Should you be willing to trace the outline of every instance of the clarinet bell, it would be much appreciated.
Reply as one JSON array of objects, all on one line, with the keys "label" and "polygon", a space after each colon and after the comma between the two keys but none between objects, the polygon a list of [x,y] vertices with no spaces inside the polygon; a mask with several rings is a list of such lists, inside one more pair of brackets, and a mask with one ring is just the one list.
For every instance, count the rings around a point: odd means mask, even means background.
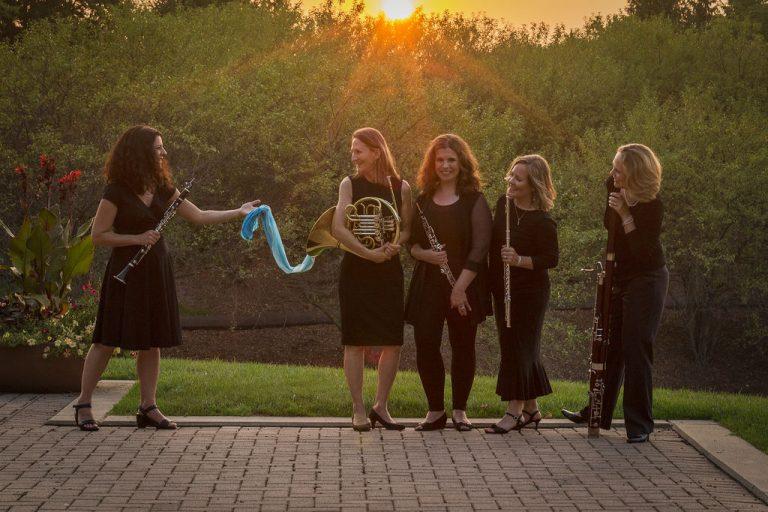
[{"label": "clarinet bell", "polygon": [[125,285],[126,283],[126,279],[125,281],[128,272],[130,268],[130,265],[126,265],[124,269],[119,273],[113,276],[113,278]]}]

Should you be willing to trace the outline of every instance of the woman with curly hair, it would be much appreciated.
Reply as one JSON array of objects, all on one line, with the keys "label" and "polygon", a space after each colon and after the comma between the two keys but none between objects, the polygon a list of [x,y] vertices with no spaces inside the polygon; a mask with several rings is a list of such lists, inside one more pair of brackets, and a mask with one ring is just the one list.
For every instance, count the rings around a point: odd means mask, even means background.
[{"label": "woman with curly hair", "polygon": [[[162,235],[154,230],[167,208],[180,194],[173,184],[161,135],[156,129],[140,124],[129,129],[121,136],[112,150],[104,169],[107,183],[93,222],[92,237],[95,244],[112,248],[103,280],[97,317],[91,347],[86,358],[81,379],[81,391],[75,406],[75,421],[81,430],[94,431],[100,429],[91,412],[92,393],[115,348],[137,351],[136,363],[141,399],[136,417],[138,428],[150,426],[160,429],[174,429],[178,427],[160,412],[156,404],[156,391],[160,366],[160,349],[180,345],[181,334],[171,255]],[[240,219],[254,209],[259,201],[248,202],[236,209],[223,211],[201,210],[188,200],[183,200],[176,213],[193,224],[216,224]],[[133,257],[141,247],[146,245],[153,246],[140,263],[131,270],[124,285],[113,278]]]},{"label": "woman with curly hair", "polygon": [[[417,261],[409,290],[406,311],[406,321],[414,326],[418,371],[428,400],[429,410],[424,421],[415,428],[420,431],[443,429],[447,421],[444,404],[445,371],[441,351],[443,326],[447,321],[451,353],[452,419],[453,427],[460,431],[470,431],[472,426],[467,417],[466,406],[475,375],[475,338],[478,325],[491,312],[490,299],[486,286],[486,259],[491,237],[491,211],[480,189],[479,166],[468,144],[456,134],[444,134],[434,139],[427,150],[417,177],[421,193],[417,200],[418,209],[413,218],[411,254]],[[424,223],[428,224],[442,247],[437,250],[431,244]],[[447,268],[455,279],[453,286],[447,279]]]}]

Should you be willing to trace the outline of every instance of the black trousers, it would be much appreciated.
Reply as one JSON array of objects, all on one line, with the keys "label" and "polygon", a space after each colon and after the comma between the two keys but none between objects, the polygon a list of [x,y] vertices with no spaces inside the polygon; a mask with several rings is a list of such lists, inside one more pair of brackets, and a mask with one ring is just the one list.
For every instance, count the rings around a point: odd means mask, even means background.
[{"label": "black trousers", "polygon": [[613,287],[612,294],[611,327],[611,339],[608,347],[604,404],[601,421],[601,428],[610,429],[613,413],[622,383],[624,384],[623,408],[627,435],[650,434],[654,428],[652,409],[652,380],[653,346],[660,324],[669,282],[669,274],[666,266],[656,270],[645,272]]},{"label": "black trousers", "polygon": [[414,322],[414,335],[417,353],[417,368],[429,405],[429,410],[436,411],[444,410],[445,369],[441,352],[443,326],[447,320],[451,354],[451,367],[452,409],[465,410],[475,375],[475,343],[477,324],[470,316],[462,317],[455,309],[450,309],[450,288],[445,278],[441,276],[437,283],[430,279],[425,284],[435,291],[418,307],[418,320]]}]

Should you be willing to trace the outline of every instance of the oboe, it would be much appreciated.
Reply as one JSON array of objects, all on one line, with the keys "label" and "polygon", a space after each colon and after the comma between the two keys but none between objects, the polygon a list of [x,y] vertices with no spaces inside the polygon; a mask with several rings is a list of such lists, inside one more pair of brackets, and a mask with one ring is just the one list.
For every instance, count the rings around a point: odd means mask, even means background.
[{"label": "oboe", "polygon": [[[504,294],[505,314],[505,320],[507,329],[511,327],[511,281],[510,266],[504,263],[504,284],[505,290]],[[506,247],[510,248],[510,234],[509,197],[505,195],[505,208],[506,230]]]},{"label": "oboe", "polygon": [[[175,215],[178,208],[188,195],[189,190],[194,180],[194,177],[184,184],[179,196],[165,211],[161,219],[154,229],[156,232],[161,232],[165,226]],[[126,285],[126,277],[129,271],[140,263],[145,255],[149,252],[152,247],[151,243],[143,246],[120,272],[112,277]]]},{"label": "oboe", "polygon": [[[618,216],[615,212],[610,211],[608,221],[608,237],[604,264],[597,262],[597,284],[595,297],[591,351],[589,369],[589,402],[588,437],[599,437],[605,387],[605,383],[607,352],[611,336],[610,326],[611,322],[611,296],[615,256],[614,250],[617,226]],[[616,191],[610,178],[608,184],[608,192]]]},{"label": "oboe", "polygon": [[[434,230],[429,223],[419,204],[417,201],[416,206],[418,210],[423,227],[432,249],[437,252],[442,251],[444,247],[439,241]],[[439,265],[441,273],[445,275],[452,289],[456,281],[448,264],[447,263]]]}]

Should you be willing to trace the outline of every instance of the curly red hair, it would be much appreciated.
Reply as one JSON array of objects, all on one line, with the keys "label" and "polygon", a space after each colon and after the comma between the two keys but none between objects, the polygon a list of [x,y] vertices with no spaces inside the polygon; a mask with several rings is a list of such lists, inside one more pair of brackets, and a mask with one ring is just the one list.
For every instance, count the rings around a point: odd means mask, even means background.
[{"label": "curly red hair", "polygon": [[430,144],[426,152],[422,163],[417,175],[417,183],[420,190],[429,196],[433,195],[439,183],[435,168],[436,153],[438,149],[452,149],[458,157],[459,165],[459,173],[457,181],[457,193],[461,194],[480,191],[481,181],[479,171],[479,165],[469,145],[460,137],[454,134],[444,134],[435,138]]},{"label": "curly red hair", "polygon": [[156,137],[161,136],[160,132],[150,126],[138,125],[127,129],[120,137],[110,153],[104,168],[104,173],[108,182],[122,184],[139,196],[148,190],[155,190],[161,188],[169,188],[173,186],[169,167],[165,159],[158,160],[155,155],[154,144]]}]

